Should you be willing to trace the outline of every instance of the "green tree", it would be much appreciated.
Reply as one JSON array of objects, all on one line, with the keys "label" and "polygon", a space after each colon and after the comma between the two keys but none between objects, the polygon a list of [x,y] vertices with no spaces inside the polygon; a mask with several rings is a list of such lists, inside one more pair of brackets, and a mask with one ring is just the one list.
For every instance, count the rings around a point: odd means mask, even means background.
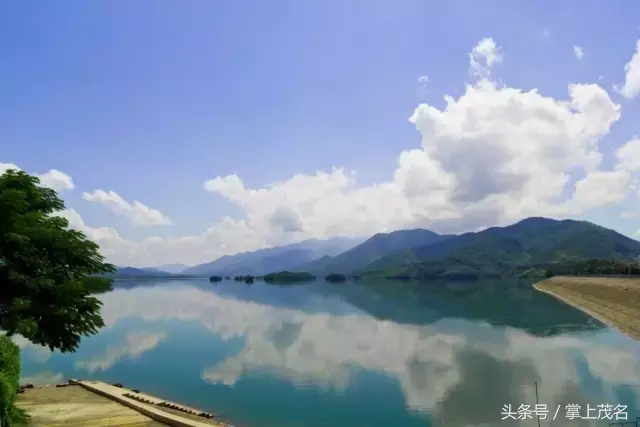
[{"label": "green tree", "polygon": [[9,170],[0,176],[0,329],[8,336],[20,334],[34,343],[64,352],[73,351],[78,347],[81,337],[94,334],[104,325],[100,312],[101,302],[90,294],[110,290],[110,282],[94,276],[115,271],[113,266],[105,262],[96,244],[88,240],[83,233],[68,228],[69,222],[58,214],[65,206],[54,190],[39,186],[39,179],[21,171]]}]

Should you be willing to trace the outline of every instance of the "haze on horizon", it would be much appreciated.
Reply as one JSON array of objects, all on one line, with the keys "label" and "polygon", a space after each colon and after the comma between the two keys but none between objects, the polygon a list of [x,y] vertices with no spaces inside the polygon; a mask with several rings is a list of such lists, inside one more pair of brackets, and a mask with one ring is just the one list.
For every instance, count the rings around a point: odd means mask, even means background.
[{"label": "haze on horizon", "polygon": [[108,260],[118,265],[155,266],[171,263],[198,264],[225,255],[314,238],[359,237],[400,229],[425,228],[438,232],[456,233],[512,223],[529,216],[585,219],[634,237],[640,227],[638,214],[640,158],[640,106],[640,21],[640,5],[584,3],[579,6],[514,2],[497,9],[473,1],[434,2],[409,1],[375,2],[253,2],[249,14],[246,3],[108,2],[43,4],[36,9],[17,1],[0,6],[0,41],[6,59],[0,72],[0,171],[15,167],[40,175],[42,183],[61,192],[68,208],[62,215],[100,245]]}]

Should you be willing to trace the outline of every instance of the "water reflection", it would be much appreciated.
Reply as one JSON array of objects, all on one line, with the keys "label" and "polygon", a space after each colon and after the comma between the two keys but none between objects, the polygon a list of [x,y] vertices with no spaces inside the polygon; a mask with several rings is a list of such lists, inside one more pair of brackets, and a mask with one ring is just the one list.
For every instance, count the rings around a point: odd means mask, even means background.
[{"label": "water reflection", "polygon": [[[534,381],[539,381],[541,402],[549,405],[619,403],[637,406],[637,392],[640,388],[638,344],[544,295],[538,294],[525,284],[501,283],[408,286],[396,283],[363,283],[334,286],[321,283],[293,288],[257,284],[248,287],[237,283],[180,282],[150,283],[146,281],[135,287],[131,284],[101,296],[106,327],[99,337],[88,339],[78,354],[50,360],[27,358],[27,368],[85,377],[103,378],[119,367],[147,360],[137,367],[143,375],[160,375],[151,391],[171,393],[186,403],[198,404],[188,390],[210,386],[207,393],[218,393],[206,409],[216,411],[225,402],[230,417],[256,427],[276,425],[412,425],[520,425],[516,422],[500,421],[500,408],[505,404],[535,404]],[[270,398],[282,381],[297,386],[288,399]],[[176,379],[174,364],[167,370],[166,360],[188,365],[189,385],[186,378]],[[324,412],[313,417],[299,408],[310,408],[320,400],[327,406]],[[395,389],[401,391],[402,403],[390,397]],[[200,351],[204,344],[216,341],[215,347]],[[567,421],[563,419],[545,425],[565,425]],[[271,402],[268,410],[260,406],[262,400]],[[261,400],[252,400],[252,393],[261,394]],[[260,410],[260,416],[246,415]]]}]

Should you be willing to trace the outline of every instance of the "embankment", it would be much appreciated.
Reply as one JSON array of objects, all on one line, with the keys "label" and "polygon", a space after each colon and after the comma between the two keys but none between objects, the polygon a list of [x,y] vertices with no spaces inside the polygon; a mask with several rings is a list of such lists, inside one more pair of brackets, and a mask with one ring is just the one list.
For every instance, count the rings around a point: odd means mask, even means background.
[{"label": "embankment", "polygon": [[606,277],[575,277],[559,276],[545,280],[534,285],[537,290],[547,293],[583,311],[604,323],[617,329],[635,339],[640,340],[640,278]]}]

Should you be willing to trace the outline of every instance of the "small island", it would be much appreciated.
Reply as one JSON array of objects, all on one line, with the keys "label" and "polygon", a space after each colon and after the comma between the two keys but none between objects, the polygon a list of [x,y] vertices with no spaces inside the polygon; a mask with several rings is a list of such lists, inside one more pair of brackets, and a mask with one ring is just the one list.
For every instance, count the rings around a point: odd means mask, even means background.
[{"label": "small island", "polygon": [[333,273],[329,274],[325,277],[326,281],[330,283],[341,283],[346,282],[347,278],[344,274]]},{"label": "small island", "polygon": [[211,276],[209,279],[210,282],[220,282],[224,279],[220,276]]},{"label": "small island", "polygon": [[296,272],[283,271],[275,273],[271,273],[264,276],[263,279],[266,283],[302,283],[306,282],[315,281],[317,277],[312,274],[307,272]]},{"label": "small island", "polygon": [[256,278],[252,275],[239,275],[234,277],[234,280],[240,282],[250,283],[254,283],[255,279]]}]

